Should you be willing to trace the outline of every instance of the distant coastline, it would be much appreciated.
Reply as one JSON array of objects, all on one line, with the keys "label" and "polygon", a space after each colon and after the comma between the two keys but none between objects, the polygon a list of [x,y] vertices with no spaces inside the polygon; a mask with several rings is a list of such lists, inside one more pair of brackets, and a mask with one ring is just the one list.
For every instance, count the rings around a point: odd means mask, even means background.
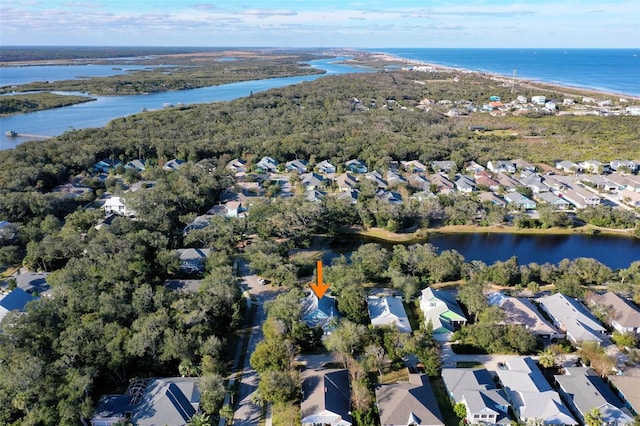
[{"label": "distant coastline", "polygon": [[[408,49],[368,49],[362,50],[374,58],[392,63],[397,63],[409,66],[421,66],[450,71],[477,73],[511,81],[524,82],[556,88],[562,88],[619,97],[631,98],[640,101],[640,83],[636,80],[640,72],[640,50],[627,49]],[[519,54],[529,54],[537,56],[549,55],[549,61],[530,61],[526,64],[527,72],[503,65],[501,61],[519,64],[522,58]],[[566,61],[566,52],[572,53]],[[608,63],[597,63],[598,58],[602,61]],[[512,60],[511,55],[517,56]]]}]

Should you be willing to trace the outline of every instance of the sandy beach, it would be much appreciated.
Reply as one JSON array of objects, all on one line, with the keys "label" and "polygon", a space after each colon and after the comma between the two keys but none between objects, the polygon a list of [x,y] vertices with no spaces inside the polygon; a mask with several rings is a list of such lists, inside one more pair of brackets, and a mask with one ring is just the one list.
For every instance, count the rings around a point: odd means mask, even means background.
[{"label": "sandy beach", "polygon": [[551,91],[559,93],[568,96],[587,96],[599,98],[605,97],[617,100],[623,98],[630,102],[636,102],[640,101],[640,96],[610,92],[605,90],[599,90],[534,80],[518,77],[511,77],[495,73],[485,72],[458,67],[453,67],[405,58],[382,52],[359,52],[358,57],[350,61],[358,63],[363,61],[364,58],[371,62],[382,62],[383,66],[396,65],[402,67],[412,67],[420,71],[434,71],[483,76],[488,77],[498,82],[506,84],[514,84],[521,87]]}]

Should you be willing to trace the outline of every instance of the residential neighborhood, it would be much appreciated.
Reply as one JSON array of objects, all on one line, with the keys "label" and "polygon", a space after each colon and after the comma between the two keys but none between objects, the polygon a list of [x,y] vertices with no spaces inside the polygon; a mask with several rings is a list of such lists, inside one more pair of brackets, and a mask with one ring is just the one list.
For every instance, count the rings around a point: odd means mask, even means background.
[{"label": "residential neighborhood", "polygon": [[[629,357],[619,350],[613,350],[612,332],[637,335],[640,328],[640,310],[633,302],[614,292],[591,293],[582,300],[555,291],[529,295],[496,292],[484,294],[487,306],[501,310],[495,327],[516,327],[527,332],[545,352],[560,340],[579,352],[584,344],[593,344],[614,354],[610,381],[574,360],[560,362],[552,376],[540,363],[541,352],[518,357],[491,355],[490,363],[472,368],[462,361],[450,365],[450,357],[465,357],[450,351],[477,321],[454,287],[441,289],[427,286],[410,297],[395,289],[373,287],[360,301],[368,316],[368,333],[401,333],[412,339],[426,331],[441,357],[442,369],[437,377],[425,372],[423,355],[405,354],[394,365],[386,358],[388,349],[381,348],[379,370],[401,371],[399,380],[381,380],[373,389],[377,425],[445,425],[452,409],[457,406],[460,420],[470,424],[506,425],[512,422],[573,425],[584,424],[591,409],[597,409],[606,424],[633,424],[638,407],[628,383],[640,383],[640,376],[625,376]],[[207,230],[215,223],[250,220],[253,208],[267,203],[300,197],[313,204],[342,199],[353,209],[365,197],[386,205],[423,204],[443,194],[472,197],[506,211],[534,216],[542,204],[556,212],[575,212],[592,206],[607,205],[632,211],[640,205],[640,179],[637,174],[640,161],[620,160],[608,163],[558,161],[554,166],[536,165],[522,159],[488,161],[484,166],[474,161],[461,165],[451,161],[394,161],[374,170],[359,158],[341,162],[325,159],[315,164],[304,158],[281,162],[271,156],[258,159],[234,159],[227,162],[224,170],[234,178],[221,194],[219,203],[210,206],[205,214],[193,215],[182,231],[184,239]],[[112,425],[125,420],[137,425],[162,423],[186,425],[199,409],[199,382],[196,378],[158,377],[136,382],[122,395],[103,395],[90,421],[93,426]],[[302,425],[354,425],[353,412],[354,371],[334,360],[312,369],[306,369],[306,354],[299,355],[300,419]],[[317,332],[320,340],[331,339],[344,321],[342,296],[328,293],[320,297],[308,291],[299,301],[301,310],[300,323]],[[106,192],[86,209],[105,213],[94,229],[110,226],[116,217],[136,221],[136,209],[145,206],[129,201],[156,190],[156,181],[142,180],[126,184],[122,181],[115,193]],[[199,295],[214,247],[176,247],[171,255],[176,263],[176,278],[165,281],[167,291]],[[0,319],[27,311],[30,302],[52,294],[43,274],[25,270],[15,276],[16,288],[5,290],[0,300]],[[65,191],[73,198],[92,192],[78,177]],[[97,172],[111,174],[123,164],[103,159],[92,168]],[[167,174],[193,165],[175,158],[161,167]],[[138,160],[123,167],[146,173],[145,161]],[[600,392],[592,397],[584,388],[594,386]],[[446,398],[437,397],[439,386],[446,390]],[[2,228],[15,232],[16,227],[6,222]],[[266,279],[260,278],[257,285],[265,286]]]}]

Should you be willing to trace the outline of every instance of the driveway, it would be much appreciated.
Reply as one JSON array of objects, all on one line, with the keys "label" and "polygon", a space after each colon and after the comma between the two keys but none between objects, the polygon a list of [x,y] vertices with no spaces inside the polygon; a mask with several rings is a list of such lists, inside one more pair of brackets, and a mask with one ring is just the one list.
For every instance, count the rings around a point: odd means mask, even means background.
[{"label": "driveway", "polygon": [[256,308],[252,317],[249,322],[250,332],[246,355],[242,363],[242,376],[237,395],[234,397],[237,402],[234,414],[233,425],[258,425],[262,411],[262,407],[254,405],[251,401],[251,396],[257,389],[259,380],[257,374],[250,364],[250,356],[254,351],[256,346],[263,338],[262,325],[266,317],[264,309],[264,303],[273,300],[282,290],[271,286],[258,283],[258,277],[250,269],[245,261],[239,260],[238,275],[242,280],[242,284],[245,290],[249,291],[254,298],[254,303]]}]

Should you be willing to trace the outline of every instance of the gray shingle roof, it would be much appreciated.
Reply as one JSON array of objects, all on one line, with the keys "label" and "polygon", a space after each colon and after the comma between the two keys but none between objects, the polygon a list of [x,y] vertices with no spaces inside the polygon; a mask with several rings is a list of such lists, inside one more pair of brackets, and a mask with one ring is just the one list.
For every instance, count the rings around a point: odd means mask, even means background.
[{"label": "gray shingle roof", "polygon": [[350,412],[350,397],[349,376],[347,370],[328,369],[320,371],[311,371],[307,370],[303,374],[301,412],[303,425],[319,423],[332,425],[349,426],[352,424],[352,418]]},{"label": "gray shingle roof", "polygon": [[378,386],[375,391],[379,412],[381,426],[394,425],[408,425],[413,423],[417,426],[445,426],[427,376],[423,375],[411,375],[409,383],[401,383],[382,385]]}]

